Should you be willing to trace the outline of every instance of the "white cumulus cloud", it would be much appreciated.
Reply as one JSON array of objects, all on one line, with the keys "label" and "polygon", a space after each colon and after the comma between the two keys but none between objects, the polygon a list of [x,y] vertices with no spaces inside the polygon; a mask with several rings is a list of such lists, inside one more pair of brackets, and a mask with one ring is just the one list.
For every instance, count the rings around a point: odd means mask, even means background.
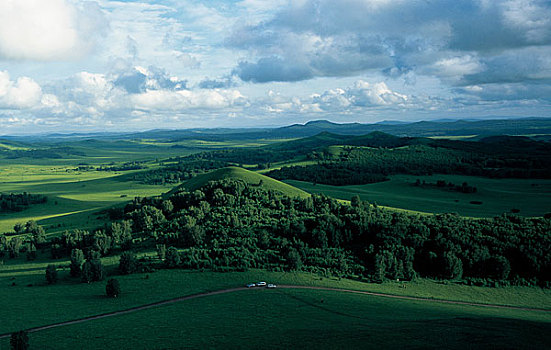
[{"label": "white cumulus cloud", "polygon": [[17,60],[22,59],[42,61],[73,59],[91,50],[98,34],[104,33],[106,26],[102,11],[95,2],[84,1],[54,0],[2,0],[0,4],[0,58]]},{"label": "white cumulus cloud", "polygon": [[236,105],[242,105],[246,103],[246,99],[238,90],[217,90],[200,89],[196,90],[179,90],[175,91],[169,90],[149,90],[143,93],[131,95],[131,100],[134,108],[146,110],[154,110],[158,111],[167,110],[175,111],[189,109],[199,109],[203,108],[210,109],[216,109],[230,107]]},{"label": "white cumulus cloud", "polygon": [[21,77],[14,81],[12,81],[8,72],[4,71],[0,71],[0,109],[26,109],[34,107],[41,102],[42,92],[40,85],[30,78],[26,77]]}]

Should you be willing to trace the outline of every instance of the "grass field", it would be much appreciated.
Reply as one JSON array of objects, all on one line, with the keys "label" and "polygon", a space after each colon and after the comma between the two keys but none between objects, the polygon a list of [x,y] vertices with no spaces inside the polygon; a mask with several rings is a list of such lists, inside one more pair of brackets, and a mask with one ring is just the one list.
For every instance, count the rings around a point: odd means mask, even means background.
[{"label": "grass field", "polygon": [[[240,348],[244,342],[248,346],[289,347],[362,348],[368,345],[391,347],[426,347],[428,343],[438,347],[463,347],[468,344],[482,348],[489,345],[540,348],[550,341],[551,312],[513,310],[442,304],[428,301],[410,301],[329,291],[281,289],[244,291],[192,300],[116,317],[32,333],[30,337],[32,347],[41,349],[98,348],[138,348],[221,347]],[[123,292],[119,299],[104,298],[104,282],[84,284],[68,277],[68,270],[60,271],[60,283],[50,286],[45,284],[44,270],[49,260],[28,263],[20,260],[9,260],[0,269],[0,298],[5,301],[2,311],[1,333],[64,321],[192,294],[234,287],[261,280],[282,284],[331,287],[472,302],[492,303],[540,308],[551,308],[551,291],[537,288],[519,287],[488,288],[467,286],[421,279],[413,282],[373,284],[301,273],[287,273],[253,270],[246,272],[224,273],[164,270],[155,273],[118,276]],[[103,260],[109,271],[113,271],[117,258],[111,257]],[[7,348],[7,340],[2,340],[0,348]],[[62,265],[68,262],[56,261]]]},{"label": "grass field", "polygon": [[[539,288],[519,287],[486,288],[421,279],[408,283],[388,282],[381,284],[366,283],[345,279],[327,278],[305,273],[268,272],[259,270],[251,270],[247,272],[219,273],[176,270],[162,270],[152,274],[138,274],[127,276],[119,276],[124,296],[117,300],[104,299],[104,283],[83,284],[77,279],[70,278],[67,268],[59,270],[60,283],[50,286],[46,285],[44,274],[47,265],[53,263],[59,266],[68,266],[68,260],[52,260],[42,253],[36,261],[28,262],[23,257],[7,260],[0,267],[0,300],[14,300],[3,305],[3,312],[12,316],[0,322],[0,333],[72,319],[196,293],[240,286],[251,281],[266,280],[279,284],[286,284],[331,287],[449,300],[507,305],[537,308],[551,308],[551,291]],[[108,273],[114,273],[119,259],[114,256],[102,259]],[[156,254],[146,252],[151,258]]]},{"label": "grass field", "polygon": [[0,166],[1,179],[0,184],[0,193],[17,193],[26,192],[48,196],[48,202],[43,204],[35,205],[21,212],[0,214],[0,232],[8,232],[12,230],[14,224],[33,219],[44,225],[49,234],[73,228],[92,228],[101,225],[102,221],[97,219],[97,212],[108,207],[125,202],[137,196],[149,196],[158,195],[169,190],[171,186],[146,185],[127,180],[127,175],[133,172],[120,173],[99,171],[77,172],[68,167],[59,167],[31,165]]},{"label": "grass field", "polygon": [[31,334],[31,344],[44,349],[71,349],[77,346],[82,349],[113,348],[151,349],[170,348],[297,348],[321,349],[408,348],[546,348],[551,340],[551,323],[548,315],[511,311],[505,312],[469,307],[430,304],[345,294],[328,291],[278,290],[255,290],[201,298],[146,311],[49,330]]},{"label": "grass field", "polygon": [[[506,212],[510,213],[513,208],[520,210],[519,215],[528,216],[540,216],[551,211],[551,180],[495,179],[468,176],[446,175],[420,176],[395,175],[389,181],[366,185],[334,186],[310,183],[292,180],[288,180],[284,182],[311,193],[322,193],[338,199],[348,200],[355,195],[359,195],[361,199],[384,206],[430,213],[456,212],[463,216],[476,217],[492,217]],[[440,179],[459,185],[465,182],[478,188],[478,193],[468,194],[447,191],[435,188],[417,187],[411,185],[418,179],[433,183]],[[483,202],[481,204],[472,204],[471,201]]]}]

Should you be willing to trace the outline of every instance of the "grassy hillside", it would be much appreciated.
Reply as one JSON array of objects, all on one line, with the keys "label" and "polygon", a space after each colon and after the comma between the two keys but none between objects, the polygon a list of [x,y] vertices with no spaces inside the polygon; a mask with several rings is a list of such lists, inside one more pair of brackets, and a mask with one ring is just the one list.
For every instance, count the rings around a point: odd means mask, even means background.
[{"label": "grassy hillside", "polygon": [[[284,180],[289,184],[310,193],[321,193],[339,199],[348,200],[355,195],[359,195],[361,199],[384,206],[430,213],[437,213],[456,212],[463,216],[476,217],[492,217],[516,209],[521,210],[517,215],[528,216],[541,216],[551,211],[551,180],[503,179],[490,179],[482,177],[451,175],[415,176],[409,175],[396,175],[390,177],[390,181],[364,185],[335,186],[291,180]],[[469,194],[445,191],[435,188],[420,188],[412,185],[417,179],[425,180],[429,182],[435,182],[440,179],[459,184],[466,182],[478,188],[478,192]]]},{"label": "grassy hillside", "polygon": [[[2,176],[0,183],[0,193],[20,193],[25,192],[44,195],[48,197],[48,202],[31,206],[27,209],[20,212],[0,214],[0,233],[11,231],[14,224],[34,219],[44,226],[48,233],[55,233],[66,229],[79,228],[94,228],[104,223],[97,218],[96,212],[114,205],[126,202],[136,196],[151,196],[158,195],[167,190],[167,186],[157,185],[153,186],[130,181],[118,172],[112,172],[90,171],[86,172],[74,171],[72,167],[58,166],[20,165],[4,166],[0,165],[0,172]],[[133,170],[125,173],[132,174]]]},{"label": "grassy hillside", "polygon": [[193,191],[205,186],[208,182],[228,179],[241,180],[251,185],[258,185],[263,189],[276,191],[291,197],[307,197],[309,194],[297,188],[258,173],[237,167],[227,167],[194,177],[183,184],[171,190],[168,194],[172,194],[184,190],[189,191]]}]

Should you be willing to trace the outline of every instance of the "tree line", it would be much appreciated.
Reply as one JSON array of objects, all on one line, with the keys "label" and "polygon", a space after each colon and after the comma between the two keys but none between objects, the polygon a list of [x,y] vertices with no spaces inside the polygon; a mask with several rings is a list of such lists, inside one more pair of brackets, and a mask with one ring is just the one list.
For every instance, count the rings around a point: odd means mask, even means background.
[{"label": "tree line", "polygon": [[42,195],[38,194],[32,194],[25,192],[21,193],[10,193],[8,194],[0,193],[0,212],[16,212],[21,211],[26,209],[32,205],[46,203],[48,199],[47,196]]}]

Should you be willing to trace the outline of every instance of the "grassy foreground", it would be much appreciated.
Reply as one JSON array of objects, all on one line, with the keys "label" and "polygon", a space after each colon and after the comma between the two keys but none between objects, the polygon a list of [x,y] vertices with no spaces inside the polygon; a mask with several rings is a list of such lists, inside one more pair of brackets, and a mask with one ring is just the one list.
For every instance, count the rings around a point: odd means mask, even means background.
[{"label": "grassy foreground", "polygon": [[[328,291],[282,289],[274,291],[263,290],[249,291],[207,297],[126,315],[43,331],[31,334],[31,343],[37,348],[81,348],[122,347],[143,348],[216,347],[220,346],[241,347],[242,340],[256,345],[269,344],[290,334],[301,339],[297,344],[308,348],[316,344],[339,348],[341,340],[343,347],[360,347],[369,338],[384,344],[404,345],[407,338],[395,335],[405,332],[412,336],[424,330],[423,335],[418,337],[418,344],[433,340],[440,345],[437,331],[426,332],[427,326],[434,324],[440,330],[453,329],[457,337],[450,340],[454,344],[462,337],[469,338],[472,332],[485,339],[494,336],[505,326],[508,336],[527,337],[533,332],[546,333],[551,324],[551,312],[497,309],[403,300]],[[254,270],[246,272],[220,273],[177,270],[162,270],[154,273],[117,276],[121,283],[123,294],[117,299],[105,298],[105,282],[86,284],[69,277],[67,269],[59,272],[60,281],[55,285],[46,285],[44,275],[45,266],[53,261],[45,260],[28,263],[21,260],[7,260],[0,270],[0,298],[4,301],[2,311],[5,316],[0,324],[0,334],[18,330],[91,316],[182,296],[234,287],[261,280],[281,284],[320,286],[461,301],[541,308],[551,308],[551,291],[526,287],[487,288],[467,286],[421,279],[406,283],[389,282],[381,284],[372,284],[337,278],[326,278],[306,273],[289,273]],[[109,273],[113,273],[118,260],[114,257],[103,259]],[[324,344],[317,334],[329,334]],[[0,340],[0,349],[6,348],[8,343]],[[55,264],[64,265],[68,262],[57,260]],[[290,343],[272,343],[287,347]],[[482,326],[486,327],[483,333],[478,329]],[[398,325],[398,334],[392,324]]]},{"label": "grassy foreground", "polygon": [[547,315],[536,315],[515,311],[494,310],[369,297],[329,291],[279,290],[250,290],[221,295],[217,295],[191,300],[141,312],[38,332],[30,335],[30,343],[38,348],[47,349],[71,349],[77,347],[83,349],[112,348],[152,349],[181,348],[310,348],[314,349],[389,348],[546,348],[551,340],[551,318]]}]

